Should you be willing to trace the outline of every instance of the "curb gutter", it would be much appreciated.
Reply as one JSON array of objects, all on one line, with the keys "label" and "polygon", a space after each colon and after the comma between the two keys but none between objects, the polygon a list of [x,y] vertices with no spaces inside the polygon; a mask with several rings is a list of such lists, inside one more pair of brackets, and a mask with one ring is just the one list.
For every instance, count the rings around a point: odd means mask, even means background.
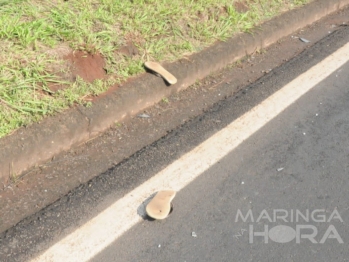
[{"label": "curb gutter", "polygon": [[217,71],[249,54],[266,47],[297,30],[311,24],[320,19],[344,7],[349,4],[349,0],[317,0],[301,8],[287,12],[263,24],[251,34],[242,33],[224,42],[219,42],[199,53],[194,54],[187,59],[182,59],[171,64],[166,65],[166,69],[175,75],[178,80],[177,84],[168,87],[162,79],[149,74],[144,74],[127,82],[118,89],[110,93],[106,93],[96,100],[91,108],[77,106],[55,116],[44,119],[41,123],[35,123],[26,128],[21,128],[11,135],[0,139],[0,182],[5,184],[9,182],[10,174],[19,174],[31,167],[48,160],[60,152],[91,139],[107,129],[116,122],[120,121],[126,117],[134,115],[173,93],[180,91],[195,83],[196,79],[201,79]]}]

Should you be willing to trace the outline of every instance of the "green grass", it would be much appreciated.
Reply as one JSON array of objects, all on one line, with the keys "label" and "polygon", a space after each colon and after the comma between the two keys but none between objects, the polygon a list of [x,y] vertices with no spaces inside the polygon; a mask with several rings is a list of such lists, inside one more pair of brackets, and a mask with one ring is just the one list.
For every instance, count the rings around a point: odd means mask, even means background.
[{"label": "green grass", "polygon": [[[146,60],[171,61],[201,50],[218,40],[224,40],[236,33],[249,31],[258,24],[282,12],[309,2],[311,0],[248,0],[244,1],[249,10],[241,13],[234,8],[234,0],[127,0],[54,0],[50,1],[38,0],[0,0],[0,138],[18,128],[40,120],[45,116],[54,114],[77,103],[92,106],[85,98],[97,95],[107,90],[110,85],[144,71],[143,64]],[[91,84],[79,79],[72,83],[57,75],[57,67],[66,70],[61,59],[54,54],[58,47],[66,44],[73,50],[84,50],[91,53],[100,53],[105,57],[108,80],[101,80]],[[131,41],[139,50],[139,54],[133,57],[127,57],[116,51]],[[63,83],[67,88],[56,93],[49,90],[50,83]]]}]

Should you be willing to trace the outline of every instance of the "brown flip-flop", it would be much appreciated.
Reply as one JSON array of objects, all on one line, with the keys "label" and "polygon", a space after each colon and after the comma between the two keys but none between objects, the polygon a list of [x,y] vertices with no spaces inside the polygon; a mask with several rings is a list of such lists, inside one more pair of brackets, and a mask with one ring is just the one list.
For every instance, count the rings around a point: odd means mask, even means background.
[{"label": "brown flip-flop", "polygon": [[168,83],[172,85],[173,84],[177,83],[177,80],[175,76],[174,76],[164,68],[158,63],[149,61],[148,61],[146,62],[145,63],[145,67],[158,74],[162,76]]},{"label": "brown flip-flop", "polygon": [[172,190],[165,190],[163,191],[159,191],[153,198],[146,207],[146,212],[149,217],[159,220],[164,219],[168,216],[171,210],[171,202],[175,196],[176,192]]}]

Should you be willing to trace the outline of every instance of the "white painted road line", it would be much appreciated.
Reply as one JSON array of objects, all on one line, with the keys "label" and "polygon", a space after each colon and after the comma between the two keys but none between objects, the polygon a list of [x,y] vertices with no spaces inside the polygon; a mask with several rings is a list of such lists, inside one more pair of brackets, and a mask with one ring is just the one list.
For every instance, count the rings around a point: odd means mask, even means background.
[{"label": "white painted road line", "polygon": [[283,111],[303,95],[346,63],[349,59],[349,43],[288,84],[248,112],[195,148],[170,165],[150,179],[117,201],[98,215],[52,246],[42,254],[31,261],[88,261],[104,249],[129,229],[141,221],[141,217],[137,214],[137,209],[143,201],[156,191],[164,189],[171,189],[179,191],[237,147],[243,142]]}]

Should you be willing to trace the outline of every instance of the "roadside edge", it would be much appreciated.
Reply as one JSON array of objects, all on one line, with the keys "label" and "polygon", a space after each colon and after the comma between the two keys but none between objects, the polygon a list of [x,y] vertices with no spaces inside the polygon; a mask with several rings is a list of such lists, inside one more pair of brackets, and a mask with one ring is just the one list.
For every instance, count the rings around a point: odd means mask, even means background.
[{"label": "roadside edge", "polygon": [[10,180],[10,175],[20,174],[30,167],[48,160],[57,154],[74,146],[84,142],[96,136],[107,129],[116,122],[120,121],[126,117],[134,115],[173,93],[180,91],[195,83],[197,79],[201,79],[250,54],[261,48],[265,48],[282,38],[301,28],[311,24],[349,4],[349,0],[317,0],[300,8],[292,10],[264,23],[256,29],[251,34],[245,33],[237,35],[224,42],[219,42],[201,52],[167,65],[166,68],[178,78],[177,84],[168,87],[162,79],[149,74],[144,74],[130,80],[118,89],[110,93],[106,93],[96,100],[91,108],[77,106],[52,117],[47,118],[26,128],[21,128],[11,135],[0,139],[0,182],[7,184]]}]

